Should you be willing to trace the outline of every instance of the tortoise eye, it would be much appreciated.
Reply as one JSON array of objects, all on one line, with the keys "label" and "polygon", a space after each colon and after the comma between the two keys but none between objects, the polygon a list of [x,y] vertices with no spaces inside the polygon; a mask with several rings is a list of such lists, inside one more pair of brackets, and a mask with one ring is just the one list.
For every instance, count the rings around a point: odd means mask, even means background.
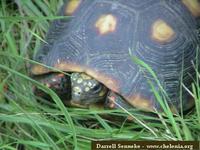
[{"label": "tortoise eye", "polygon": [[99,84],[95,85],[92,89],[92,91],[97,92],[101,90],[102,86],[101,84]]}]

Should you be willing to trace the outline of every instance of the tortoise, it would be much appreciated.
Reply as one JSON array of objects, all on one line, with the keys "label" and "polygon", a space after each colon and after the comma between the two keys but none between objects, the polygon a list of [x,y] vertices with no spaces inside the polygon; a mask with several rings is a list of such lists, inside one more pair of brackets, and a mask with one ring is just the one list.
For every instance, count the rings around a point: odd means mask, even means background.
[{"label": "tortoise", "polygon": [[[48,31],[46,38],[47,43],[43,43],[33,59],[44,65],[34,64],[31,68],[31,72],[34,78],[51,88],[65,101],[69,102],[72,106],[82,106],[87,107],[92,104],[99,102],[110,108],[116,108],[120,105],[126,108],[134,107],[142,110],[149,111],[162,110],[155,93],[156,91],[167,103],[172,111],[178,111],[182,108],[186,110],[190,109],[194,104],[194,99],[188,91],[195,77],[195,72],[194,65],[198,57],[197,57],[199,42],[198,33],[200,13],[200,2],[197,0],[130,0],[69,0],[64,3],[59,12],[58,15],[71,17],[55,20],[52,23]],[[156,79],[150,71],[133,59],[136,58],[141,61],[149,67],[155,73]],[[49,66],[70,74],[68,76],[44,66]]]}]

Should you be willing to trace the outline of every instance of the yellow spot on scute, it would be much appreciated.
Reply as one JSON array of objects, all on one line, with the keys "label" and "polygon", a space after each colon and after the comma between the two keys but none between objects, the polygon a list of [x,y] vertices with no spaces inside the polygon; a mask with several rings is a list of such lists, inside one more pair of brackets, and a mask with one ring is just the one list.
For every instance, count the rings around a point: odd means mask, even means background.
[{"label": "yellow spot on scute", "polygon": [[70,0],[66,7],[65,13],[66,15],[70,15],[74,13],[77,9],[81,2],[81,0]]},{"label": "yellow spot on scute", "polygon": [[112,32],[114,32],[116,30],[117,22],[117,18],[111,14],[105,14],[107,15],[103,15],[96,21],[95,26],[99,33],[102,35]]},{"label": "yellow spot on scute", "polygon": [[164,21],[160,19],[158,20],[157,21],[153,23],[151,31],[152,31],[151,35],[152,39],[160,43],[166,43],[171,41],[175,35],[175,33],[173,29]]},{"label": "yellow spot on scute", "polygon": [[183,4],[187,7],[192,14],[193,16],[198,17],[200,16],[200,2],[197,0],[182,0]]}]

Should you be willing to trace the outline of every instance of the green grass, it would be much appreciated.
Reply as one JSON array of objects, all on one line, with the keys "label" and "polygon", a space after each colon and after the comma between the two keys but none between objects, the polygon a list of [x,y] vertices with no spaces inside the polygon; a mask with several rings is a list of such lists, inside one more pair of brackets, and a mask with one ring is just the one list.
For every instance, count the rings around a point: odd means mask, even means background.
[{"label": "green grass", "polygon": [[[163,106],[165,117],[161,115],[157,118],[145,115],[137,110],[127,110],[123,108],[119,110],[105,110],[94,108],[87,109],[73,108],[69,108],[65,107],[57,95],[52,91],[29,77],[28,66],[33,63],[29,58],[35,54],[44,38],[51,20],[59,17],[54,15],[62,4],[62,0],[35,0],[37,1],[25,0],[7,1],[1,0],[0,5],[0,68],[0,149],[16,150],[19,145],[25,145],[27,150],[44,149],[42,150],[71,149],[78,149],[85,150],[90,149],[91,140],[144,140],[200,140],[200,91],[198,82],[194,83],[192,92],[195,98],[195,110],[186,115],[173,116],[168,107],[161,99],[155,90],[155,95]],[[50,94],[55,103],[50,103],[35,96],[32,91],[32,85],[39,87]],[[153,72],[149,66],[140,61],[135,59],[141,66],[145,68],[156,78]],[[105,116],[118,117],[125,116],[121,120],[111,121]],[[136,121],[130,121],[125,117],[128,115],[132,116]],[[7,86],[7,92],[4,91]]]}]

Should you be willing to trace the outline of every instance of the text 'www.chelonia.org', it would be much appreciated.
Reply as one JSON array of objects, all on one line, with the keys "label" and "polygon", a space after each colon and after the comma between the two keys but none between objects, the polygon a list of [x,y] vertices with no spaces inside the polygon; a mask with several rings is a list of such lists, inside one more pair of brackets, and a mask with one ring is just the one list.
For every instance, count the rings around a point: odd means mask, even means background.
[{"label": "text 'www.chelonia.org'", "polygon": [[91,149],[94,150],[199,150],[200,148],[200,142],[196,141],[92,141]]}]

